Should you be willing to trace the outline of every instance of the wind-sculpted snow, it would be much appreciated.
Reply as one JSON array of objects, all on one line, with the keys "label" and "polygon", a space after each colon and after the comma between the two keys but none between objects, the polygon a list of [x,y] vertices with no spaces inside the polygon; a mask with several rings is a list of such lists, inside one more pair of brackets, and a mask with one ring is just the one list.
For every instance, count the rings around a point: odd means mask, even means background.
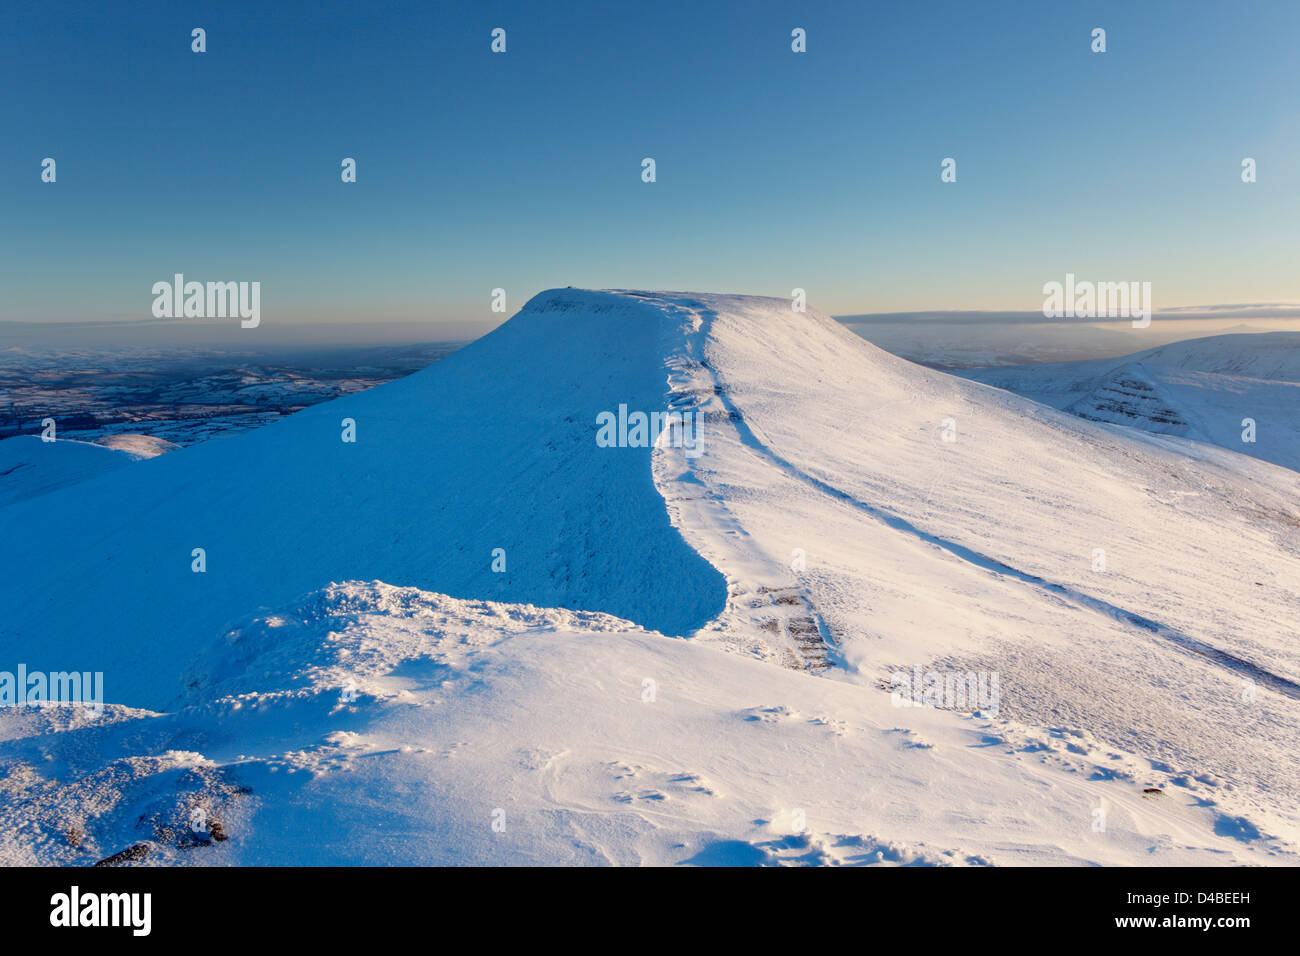
[{"label": "wind-sculpted snow", "polygon": [[[0,861],[82,865],[130,856],[146,865],[321,864],[983,865],[1112,862],[1270,861],[1287,852],[1274,838],[1257,832],[1245,842],[1219,829],[1253,830],[1209,801],[1194,806],[1166,773],[1153,774],[1141,759],[1077,731],[1018,731],[992,719],[892,708],[889,696],[654,634],[607,615],[451,598],[383,584],[352,581],[242,621],[207,647],[187,673],[186,694],[163,714],[114,708],[96,722],[53,708],[35,709],[27,726],[0,743],[5,799],[0,805]],[[1099,801],[1107,801],[1109,833],[1101,837],[1087,826]],[[1168,797],[1141,794],[1153,781],[1168,787]]]},{"label": "wind-sculpted snow", "polygon": [[[0,530],[33,545],[8,552],[2,653],[35,666],[104,670],[109,710],[97,723],[57,706],[0,714],[6,861],[91,862],[141,845],[152,862],[793,864],[1228,863],[1300,861],[1300,547],[1300,475],[1220,448],[1093,422],[889,356],[821,314],[795,312],[787,300],[677,293],[551,291],[494,333],[424,372],[242,437],[187,449],[0,512]],[[699,442],[683,446],[669,424],[655,446],[597,443],[597,417],[621,406],[695,422]],[[221,822],[221,840],[183,830],[195,807]],[[920,686],[934,676],[950,693],[926,702]],[[207,572],[190,571],[190,548],[207,547]],[[954,679],[994,695],[953,698]],[[342,419],[355,420],[357,444],[339,441]],[[505,549],[506,572],[491,571],[495,547]]]}]

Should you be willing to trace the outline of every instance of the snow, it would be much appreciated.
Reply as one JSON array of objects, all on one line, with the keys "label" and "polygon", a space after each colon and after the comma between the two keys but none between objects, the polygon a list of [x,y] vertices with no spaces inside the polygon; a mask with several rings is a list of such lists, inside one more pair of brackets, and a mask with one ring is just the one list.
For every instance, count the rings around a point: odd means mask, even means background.
[{"label": "snow", "polygon": [[[1090,421],[887,355],[825,316],[759,297],[556,290],[538,295],[509,323],[422,373],[302,412],[270,427],[175,452],[0,511],[5,557],[0,656],[33,668],[103,670],[109,704],[103,717],[56,705],[0,710],[0,861],[85,864],[145,841],[151,863],[1158,864],[1296,862],[1300,830],[1297,496],[1300,474],[1212,445]],[[672,408],[700,415],[704,450],[598,447],[595,416],[623,404],[649,412]],[[891,676],[914,670],[997,674],[1001,701],[983,710],[895,706]],[[187,827],[196,806],[221,823],[221,840]],[[191,572],[191,548],[206,547],[207,573]],[[357,443],[340,441],[342,419],[356,420]],[[491,571],[496,547],[505,549],[507,571]]]},{"label": "snow", "polygon": [[180,448],[177,444],[155,436],[126,433],[117,433],[98,439],[98,443],[107,447],[127,453],[136,459],[152,458]]},{"label": "snow", "polygon": [[[1214,444],[1300,471],[1300,332],[1274,332],[1218,335],[1150,349],[1125,358],[961,371],[965,377],[1011,391],[1091,420],[1109,422]],[[1242,440],[1247,417],[1255,423],[1253,441]]]},{"label": "snow", "polygon": [[36,497],[111,472],[136,459],[130,454],[98,444],[68,440],[43,441],[39,436],[24,435],[0,440],[0,506]]},{"label": "snow", "polygon": [[26,435],[0,440],[0,506],[36,497],[113,471],[132,462],[160,455],[179,447],[170,442],[147,435],[122,434],[112,436],[95,443],[67,439],[43,440],[40,436]]}]

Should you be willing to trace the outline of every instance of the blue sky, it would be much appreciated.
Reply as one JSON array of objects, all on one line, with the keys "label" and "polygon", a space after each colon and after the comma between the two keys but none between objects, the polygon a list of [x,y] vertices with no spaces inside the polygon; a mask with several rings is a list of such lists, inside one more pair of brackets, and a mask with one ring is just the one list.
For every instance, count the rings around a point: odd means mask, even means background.
[{"label": "blue sky", "polygon": [[[533,293],[552,286],[671,288],[781,295],[803,286],[812,305],[833,314],[956,309],[1039,309],[1042,283],[1064,276],[1152,281],[1156,306],[1297,300],[1300,196],[1300,3],[1279,2],[733,3],[70,3],[12,0],[0,8],[0,216],[0,318],[37,321],[149,319],[152,284],[183,271],[189,279],[261,281],[263,323],[500,322],[489,310],[491,288],[505,287],[511,314]],[[357,158],[358,183],[340,183],[340,160]],[[1243,156],[1258,160],[1259,182],[1239,181]],[[508,53],[490,53],[490,30],[507,29]],[[791,28],[807,29],[808,53],[790,52]],[[957,159],[958,182],[940,183],[940,160]],[[40,182],[40,160],[57,159],[58,183]],[[190,30],[207,29],[207,53],[190,52]],[[1090,30],[1106,28],[1108,52],[1091,53]],[[659,181],[642,183],[640,161],[655,157]]]}]

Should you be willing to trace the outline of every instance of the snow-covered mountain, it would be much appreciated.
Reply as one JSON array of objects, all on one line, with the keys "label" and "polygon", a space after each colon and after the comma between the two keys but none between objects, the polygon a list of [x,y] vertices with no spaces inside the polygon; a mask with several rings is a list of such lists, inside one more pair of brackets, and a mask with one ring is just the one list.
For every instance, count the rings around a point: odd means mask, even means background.
[{"label": "snow-covered mountain", "polygon": [[1218,335],[1171,344],[1117,359],[964,370],[956,374],[1020,394],[1089,420],[1113,423],[1209,442],[1300,471],[1300,332],[1274,332]]},{"label": "snow-covered mountain", "polygon": [[177,447],[172,443],[146,435],[122,434],[97,443],[60,439],[46,442],[37,436],[18,436],[0,441],[0,505],[36,497],[109,472],[135,461],[155,457]]},{"label": "snow-covered mountain", "polygon": [[[267,428],[171,453],[0,510],[4,553],[0,667],[104,672],[105,714],[67,707],[9,708],[0,719],[0,860],[83,864],[126,850],[150,863],[640,862],[657,863],[1293,863],[1300,859],[1300,546],[1300,474],[1229,450],[1083,419],[885,354],[822,314],[794,312],[786,300],[692,294],[558,290],[540,294],[506,325],[420,374],[301,412]],[[669,410],[695,420],[701,442],[685,448],[671,425],[653,448],[602,441],[602,422]],[[908,706],[899,674],[939,692],[941,707]]]}]

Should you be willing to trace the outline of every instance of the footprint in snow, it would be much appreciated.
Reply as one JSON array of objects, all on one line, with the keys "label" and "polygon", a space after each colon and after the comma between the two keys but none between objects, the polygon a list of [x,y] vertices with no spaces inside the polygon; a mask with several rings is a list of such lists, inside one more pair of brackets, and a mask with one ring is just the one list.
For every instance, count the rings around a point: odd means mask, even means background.
[{"label": "footprint in snow", "polygon": [[659,791],[653,790],[647,790],[638,794],[634,794],[627,791],[622,791],[612,796],[614,800],[621,803],[631,803],[637,800],[663,801],[668,799],[667,795]]},{"label": "footprint in snow", "polygon": [[742,718],[748,722],[758,722],[771,723],[793,718],[797,716],[794,711],[783,705],[761,708],[752,708],[741,712]]}]

